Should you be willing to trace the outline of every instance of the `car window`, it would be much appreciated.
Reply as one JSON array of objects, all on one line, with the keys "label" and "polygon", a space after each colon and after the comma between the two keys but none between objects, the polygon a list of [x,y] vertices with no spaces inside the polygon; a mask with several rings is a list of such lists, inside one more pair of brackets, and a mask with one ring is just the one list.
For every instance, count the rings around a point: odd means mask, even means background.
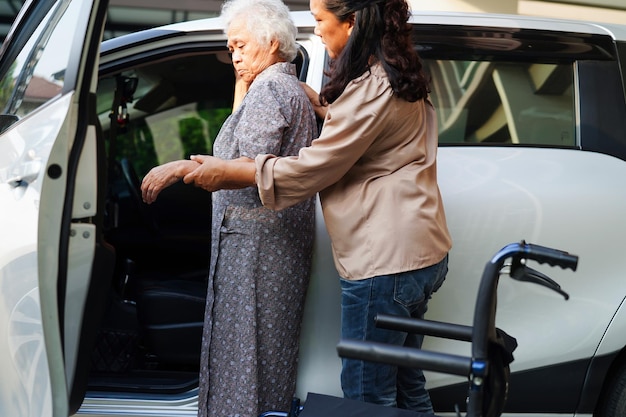
[{"label": "car window", "polygon": [[[117,161],[128,159],[140,178],[153,167],[173,160],[184,159],[195,153],[211,154],[214,140],[222,124],[231,113],[234,81],[232,66],[226,54],[212,53],[171,58],[165,61],[157,60],[152,63],[102,78],[99,83],[97,96],[100,117],[105,133],[109,138],[109,155]],[[129,83],[135,86],[133,93],[115,94]]]},{"label": "car window", "polygon": [[424,65],[432,80],[431,99],[438,113],[440,144],[470,143],[475,144],[505,144],[571,146],[576,145],[573,63],[568,64],[459,60],[425,59]]},{"label": "car window", "polygon": [[[100,78],[97,93],[97,103],[100,122],[108,139],[107,143],[109,158],[118,162],[125,159],[131,163],[138,177],[142,178],[152,167],[174,160],[185,159],[194,154],[212,154],[213,142],[223,123],[232,111],[234,84],[234,73],[230,56],[223,46],[215,47],[204,53],[187,53],[182,48],[179,55],[169,54],[165,60],[156,49],[153,58],[144,58],[140,64],[131,65],[130,69],[110,73]],[[302,80],[308,67],[308,58],[305,49],[301,47],[295,60],[296,70]],[[124,91],[131,84],[131,91]]]},{"label": "car window", "polygon": [[73,29],[81,7],[80,2],[59,1],[47,14],[17,55],[10,68],[0,81],[0,107],[3,114],[15,115],[21,118],[38,108],[60,93],[64,83],[64,71],[67,66],[71,49],[68,43],[72,40]]}]

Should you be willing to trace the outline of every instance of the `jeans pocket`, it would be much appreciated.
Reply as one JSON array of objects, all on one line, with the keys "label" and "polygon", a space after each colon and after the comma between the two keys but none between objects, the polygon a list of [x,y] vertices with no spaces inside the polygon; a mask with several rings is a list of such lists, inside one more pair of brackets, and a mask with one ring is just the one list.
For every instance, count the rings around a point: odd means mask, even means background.
[{"label": "jeans pocket", "polygon": [[410,271],[395,275],[394,300],[405,307],[410,308],[425,304],[434,292],[436,292],[442,285],[445,279],[448,269],[447,264],[447,256],[437,264],[421,269]]},{"label": "jeans pocket", "polygon": [[424,302],[425,300],[424,287],[420,280],[415,278],[415,273],[418,271],[410,271],[410,272],[398,274],[394,278],[394,301],[406,308],[412,308]]}]

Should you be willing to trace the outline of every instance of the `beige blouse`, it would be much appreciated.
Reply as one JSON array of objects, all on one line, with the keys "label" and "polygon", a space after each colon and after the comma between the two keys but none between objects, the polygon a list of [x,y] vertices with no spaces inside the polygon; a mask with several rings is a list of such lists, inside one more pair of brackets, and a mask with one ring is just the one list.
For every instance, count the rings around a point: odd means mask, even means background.
[{"label": "beige blouse", "polygon": [[437,183],[436,161],[438,138],[436,115],[432,106],[423,101],[411,103],[393,96],[391,87],[382,66],[376,64],[369,72],[349,83],[341,96],[329,107],[321,134],[310,147],[302,148],[297,157],[277,157],[265,154],[256,157],[256,180],[261,200],[265,206],[277,210],[290,206],[319,192],[326,226],[331,239],[335,265],[340,276],[346,279],[355,280],[419,269],[432,265],[442,260],[451,247],[451,239],[447,227],[442,199]]}]

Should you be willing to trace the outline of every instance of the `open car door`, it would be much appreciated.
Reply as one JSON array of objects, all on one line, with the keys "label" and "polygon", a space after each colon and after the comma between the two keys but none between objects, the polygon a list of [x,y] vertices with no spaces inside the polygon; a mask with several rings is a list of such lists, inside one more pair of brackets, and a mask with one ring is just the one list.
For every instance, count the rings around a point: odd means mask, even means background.
[{"label": "open car door", "polygon": [[101,243],[96,231],[103,205],[99,196],[98,170],[105,151],[95,113],[95,90],[99,51],[108,0],[35,0],[25,2],[0,50],[0,244],[0,370],[0,415],[26,417],[65,417],[75,413],[83,398],[93,335],[91,321],[99,318],[100,301],[97,274],[111,274],[104,265],[110,265],[111,251]]}]

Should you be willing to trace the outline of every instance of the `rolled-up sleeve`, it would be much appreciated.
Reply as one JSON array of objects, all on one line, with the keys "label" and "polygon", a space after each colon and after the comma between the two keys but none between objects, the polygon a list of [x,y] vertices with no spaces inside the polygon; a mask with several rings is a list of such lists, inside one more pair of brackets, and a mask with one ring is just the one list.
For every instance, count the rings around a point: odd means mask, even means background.
[{"label": "rolled-up sleeve", "polygon": [[262,154],[264,155],[259,155],[255,158],[256,170],[256,178],[255,178],[261,200],[264,206],[270,209],[277,210],[277,203],[275,198],[273,174],[274,176],[274,166],[277,160],[276,156],[268,154]]},{"label": "rolled-up sleeve", "polygon": [[269,154],[259,155],[255,158],[256,168],[255,178],[258,189],[259,196],[264,206],[273,210],[280,210],[296,204],[314,195],[330,183],[336,181],[335,176],[329,176],[316,175],[315,172],[319,172],[321,164],[306,157],[302,157],[303,153],[311,154],[304,150],[309,148],[303,148],[298,156],[278,157]]}]

